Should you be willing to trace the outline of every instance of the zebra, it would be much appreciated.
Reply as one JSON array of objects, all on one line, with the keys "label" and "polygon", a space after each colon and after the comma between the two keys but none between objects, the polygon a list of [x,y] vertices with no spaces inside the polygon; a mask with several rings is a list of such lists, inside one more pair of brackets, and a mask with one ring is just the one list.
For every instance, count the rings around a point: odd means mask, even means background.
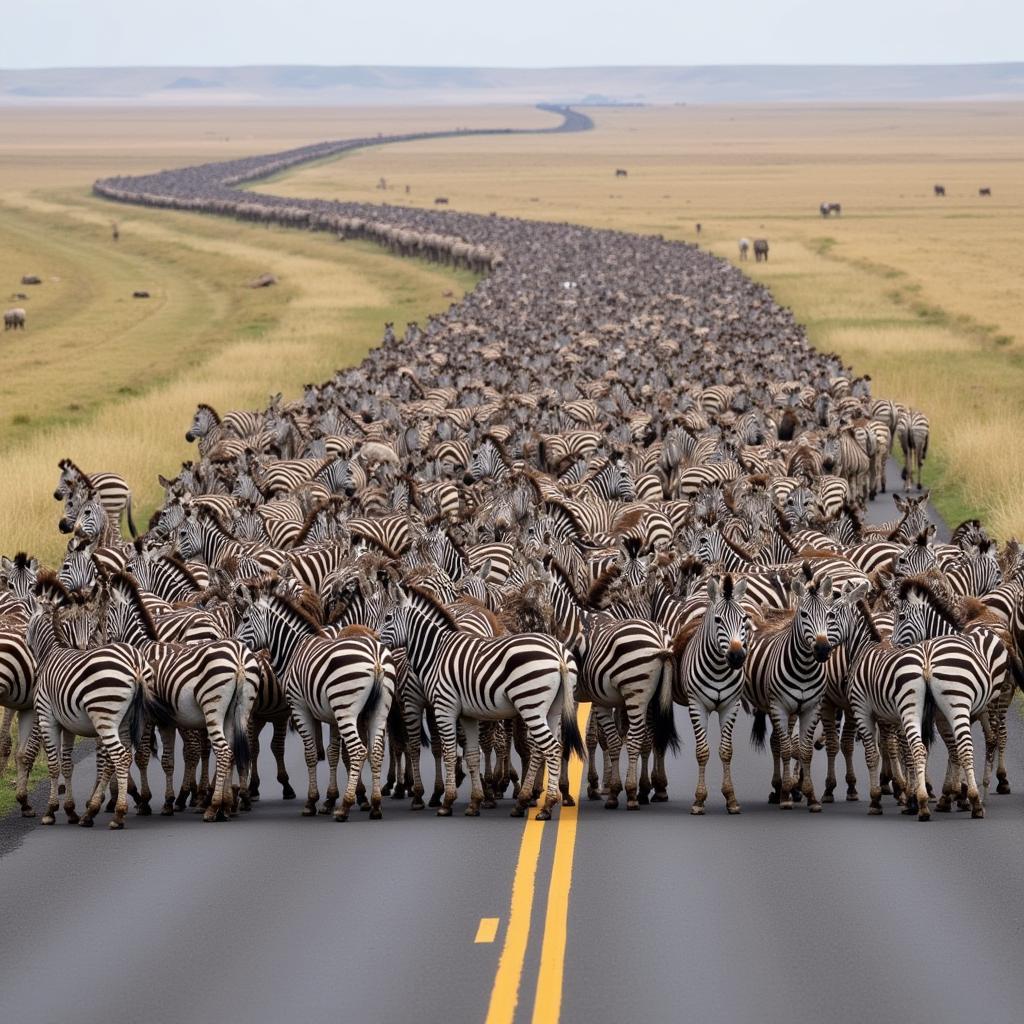
[{"label": "zebra", "polygon": [[212,513],[187,508],[175,538],[174,551],[182,559],[198,558],[211,567],[222,564],[229,558],[247,558],[255,562],[262,573],[276,571],[284,561],[285,553],[264,545],[248,545],[234,540]]},{"label": "zebra", "polygon": [[77,489],[82,488],[94,492],[104,507],[112,523],[116,525],[120,536],[119,524],[122,512],[126,514],[127,523],[132,536],[138,536],[132,515],[132,500],[130,488],[125,480],[119,475],[108,472],[85,474],[70,458],[64,458],[57,464],[61,472],[53,497],[59,501],[68,501]]},{"label": "zebra", "polygon": [[11,720],[14,714],[18,714],[18,742],[15,754],[15,762],[17,771],[16,798],[21,808],[21,817],[31,817],[35,815],[28,798],[28,778],[39,750],[40,740],[34,707],[36,667],[36,658],[20,630],[0,627],[0,705],[4,710],[0,739],[0,778],[4,775],[12,747]]},{"label": "zebra", "polygon": [[767,718],[772,723],[773,791],[768,802],[777,803],[784,809],[792,809],[795,782],[790,773],[793,719],[798,719],[797,752],[802,768],[801,791],[807,799],[809,812],[821,812],[821,805],[815,794],[811,772],[814,735],[826,682],[824,666],[838,641],[838,628],[831,575],[827,575],[819,582],[806,583],[801,576],[794,577],[791,587],[796,606],[792,613],[782,613],[759,627],[752,637],[743,667],[744,679],[743,695],[754,710],[753,740],[756,746],[763,749]]},{"label": "zebra", "polygon": [[405,647],[410,669],[418,677],[432,707],[441,738],[445,769],[445,794],[437,815],[450,817],[457,792],[455,779],[457,726],[461,723],[465,731],[465,758],[472,784],[467,816],[477,816],[484,796],[480,772],[479,721],[522,717],[531,741],[530,758],[513,815],[522,817],[530,800],[542,757],[547,767],[547,787],[536,818],[548,821],[558,796],[563,745],[583,757],[583,747],[576,719],[574,691],[576,672],[571,653],[555,639],[535,632],[486,639],[458,633],[456,619],[425,590],[400,588],[397,604],[385,613],[380,640],[390,647]]},{"label": "zebra", "polygon": [[732,734],[739,708],[744,679],[743,669],[751,630],[751,619],[742,604],[749,582],[744,579],[735,583],[731,574],[727,573],[722,577],[709,579],[706,586],[707,604],[703,615],[677,635],[674,646],[679,656],[678,680],[674,692],[676,701],[687,706],[695,736],[698,779],[691,814],[703,816],[708,792],[704,775],[710,752],[707,732],[710,715],[715,712],[719,715],[720,733],[719,754],[723,771],[722,789],[729,815],[741,813],[731,776]]},{"label": "zebra", "polygon": [[[930,819],[929,800],[926,782],[927,758],[926,745],[933,706],[928,685],[928,668],[925,653],[920,646],[899,648],[885,642],[865,601],[867,586],[863,584],[846,591],[840,598],[842,639],[849,665],[846,676],[846,695],[864,748],[869,774],[869,815],[882,815],[880,767],[881,761],[877,733],[880,726],[884,731],[884,739],[897,735],[911,774],[905,813],[917,813],[919,820],[925,821]],[[897,762],[893,760],[894,773],[898,775]]]},{"label": "zebra", "polygon": [[[188,644],[162,643],[156,625],[146,609],[134,579],[118,572],[107,583],[106,633],[109,641],[130,644],[144,655],[152,671],[148,686],[149,704],[159,709],[158,721],[162,743],[161,764],[165,774],[165,799],[161,814],[168,816],[185,807],[191,773],[187,756],[185,778],[176,800],[173,786],[174,764],[174,730],[206,730],[216,761],[216,776],[203,821],[225,820],[234,801],[231,789],[233,767],[239,772],[243,804],[248,804],[247,777],[250,759],[249,724],[260,681],[259,667],[250,650],[234,639]],[[148,748],[137,761],[143,779],[139,813],[148,814]]]},{"label": "zebra", "polygon": [[[241,617],[234,635],[253,650],[267,649],[273,670],[282,681],[293,722],[303,741],[310,782],[302,816],[316,815],[319,796],[316,776],[317,754],[315,737],[321,721],[331,725],[331,740],[328,751],[330,783],[320,814],[334,813],[335,821],[345,822],[357,797],[357,787],[364,763],[369,759],[371,775],[370,819],[381,819],[381,771],[383,762],[386,723],[395,694],[396,669],[393,655],[363,626],[350,626],[338,636],[328,635],[308,613],[267,585],[236,586],[233,595]],[[339,807],[334,810],[338,799],[337,766],[343,743],[349,779]]]},{"label": "zebra", "polygon": [[921,475],[928,448],[930,426],[928,418],[924,413],[917,410],[903,408],[900,412],[895,429],[895,433],[900,443],[903,454],[904,464],[901,476],[905,484],[905,490],[909,491],[913,483],[915,471],[917,476],[916,486],[919,492],[922,488]]},{"label": "zebra", "polygon": [[[610,762],[609,788],[605,808],[617,809],[622,786],[620,768],[622,742],[616,713],[624,713],[626,722],[627,770],[625,785],[627,809],[634,810],[647,801],[646,790],[641,798],[637,777],[640,758],[650,719],[659,756],[670,746],[679,747],[672,715],[674,655],[669,634],[657,623],[635,618],[620,619],[586,611],[563,569],[551,559],[546,579],[549,605],[546,631],[555,636],[570,649],[579,667],[577,699],[592,702],[592,712],[606,742],[606,764]],[[593,800],[598,796],[592,783],[587,796]]]},{"label": "zebra", "polygon": [[936,810],[949,811],[953,795],[960,795],[961,773],[966,781],[966,796],[974,818],[984,818],[984,808],[974,772],[974,747],[970,723],[981,719],[987,746],[986,787],[990,763],[997,741],[987,710],[998,692],[1008,684],[1012,694],[1013,680],[1024,685],[1024,676],[1019,659],[1012,658],[1006,645],[995,631],[985,626],[965,630],[953,612],[924,581],[906,580],[899,586],[892,643],[897,646],[913,645],[922,647],[926,658],[929,691],[938,714],[936,722],[949,754],[942,795]]},{"label": "zebra", "polygon": [[[102,639],[96,606],[69,594],[52,573],[40,573],[37,583],[37,610],[29,624],[26,640],[37,661],[35,705],[41,739],[47,759],[50,788],[48,804],[41,823],[52,826],[58,806],[58,776],[63,774],[66,786],[64,808],[68,822],[91,826],[102,802],[102,797],[113,773],[117,781],[117,797],[110,829],[123,829],[129,789],[135,789],[129,773],[133,747],[141,743],[145,723],[146,687],[152,673],[140,652],[126,644],[105,644],[89,649],[78,649]],[[97,782],[81,819],[76,812],[72,786],[72,745],[74,735],[97,736]],[[69,607],[71,611],[66,619],[62,611]],[[72,645],[65,643],[69,631]]]}]

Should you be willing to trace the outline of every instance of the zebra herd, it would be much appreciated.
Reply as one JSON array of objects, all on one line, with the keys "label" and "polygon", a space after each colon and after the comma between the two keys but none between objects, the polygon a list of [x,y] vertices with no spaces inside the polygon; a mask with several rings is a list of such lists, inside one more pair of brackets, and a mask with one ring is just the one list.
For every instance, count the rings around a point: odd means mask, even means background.
[{"label": "zebra herd", "polygon": [[[513,795],[512,814],[572,803],[565,761],[588,749],[588,797],[631,808],[668,799],[667,753],[678,746],[674,707],[687,708],[698,766],[692,813],[705,813],[710,718],[718,714],[725,807],[739,813],[731,766],[734,728],[744,708],[756,743],[771,742],[773,804],[819,811],[835,798],[837,755],[844,754],[847,799],[858,798],[854,743],[864,746],[872,814],[887,793],[922,820],[957,803],[981,818],[992,771],[1004,793],[1008,707],[1024,677],[1018,652],[1024,632],[1024,556],[1014,541],[999,548],[976,520],[958,525],[949,543],[936,543],[920,476],[929,430],[924,414],[877,397],[833,355],[814,351],[789,313],[735,269],[697,249],[651,237],[495,217],[238,194],[232,186],[300,159],[286,154],[102,183],[96,190],[116,198],[370,236],[402,252],[491,270],[461,302],[398,335],[391,327],[365,361],[260,410],[223,413],[199,404],[186,436],[197,450],[173,477],[160,477],[165,497],[143,533],[136,530],[127,482],[62,460],[57,491],[68,552],[53,572],[23,552],[0,563],[0,703],[5,709],[0,770],[11,755],[10,720],[18,715],[17,799],[29,816],[28,771],[42,746],[51,785],[43,823],[55,822],[62,777],[66,819],[92,825],[110,788],[111,827],[123,826],[129,797],[150,814],[149,761],[158,754],[165,776],[164,815],[197,803],[211,822],[250,808],[260,792],[257,751],[267,723],[284,798],[295,797],[283,759],[289,724],[303,743],[309,782],[302,813],[346,819],[357,804],[379,819],[385,794],[450,816],[464,772],[470,781],[467,815]],[[886,489],[885,460],[898,442],[907,466],[892,522],[867,526],[864,505]],[[80,818],[72,790],[74,736],[97,737],[97,778]],[[949,761],[937,799],[929,791],[928,747],[937,729]],[[431,747],[435,773],[430,796],[421,773],[421,746]],[[986,738],[980,782],[970,726],[978,721]],[[815,746],[826,748],[825,788],[815,789]],[[321,801],[317,765],[326,758],[330,781]]]}]

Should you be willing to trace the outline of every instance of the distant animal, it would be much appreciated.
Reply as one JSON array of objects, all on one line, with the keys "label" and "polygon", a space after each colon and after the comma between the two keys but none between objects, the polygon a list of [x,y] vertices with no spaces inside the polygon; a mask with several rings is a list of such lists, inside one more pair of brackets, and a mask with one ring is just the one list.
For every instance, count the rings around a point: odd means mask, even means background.
[{"label": "distant animal", "polygon": [[992,193],[991,188],[987,187],[980,187],[979,190],[979,196],[984,197],[991,197]]},{"label": "distant animal", "polygon": [[146,299],[150,298],[150,293],[146,290],[134,290],[133,293],[133,298],[140,299]]},{"label": "distant animal", "polygon": [[119,239],[119,227],[117,222],[112,222],[111,228],[112,230],[112,240],[116,243]]},{"label": "distant animal", "polygon": [[626,169],[618,168],[615,171],[615,177],[628,177],[628,172]]},{"label": "distant animal", "polygon": [[436,197],[434,201],[435,205],[448,205],[449,201],[447,197]]},{"label": "distant animal", "polygon": [[750,241],[746,238],[741,238],[738,243],[740,261],[745,261],[747,260],[750,247]]},{"label": "distant animal", "polygon": [[841,203],[826,202],[822,202],[819,208],[820,212],[823,217],[828,217],[833,213],[837,216],[841,215]]},{"label": "distant animal", "polygon": [[262,288],[274,285],[278,282],[276,276],[270,273],[264,273],[250,281],[248,286],[251,288]]},{"label": "distant animal", "polygon": [[701,223],[697,222],[695,226],[696,228],[696,234],[698,237],[701,235],[702,227]]},{"label": "distant animal", "polygon": [[42,279],[39,276],[31,274],[22,275],[21,284],[26,285],[38,285],[42,283]]},{"label": "distant animal", "polygon": [[755,257],[755,261],[759,263],[763,261],[768,262],[769,246],[768,241],[764,239],[754,239],[753,246]]},{"label": "distant animal", "polygon": [[934,190],[934,195],[944,197],[946,193],[943,185],[937,184],[933,186]]},{"label": "distant animal", "polygon": [[26,313],[24,309],[19,307],[15,307],[7,310],[4,314],[4,327],[5,331],[9,329],[24,329],[26,322]]},{"label": "distant animal", "polygon": [[27,300],[29,296],[25,293],[21,292],[17,292],[12,295],[12,299],[17,300]]}]

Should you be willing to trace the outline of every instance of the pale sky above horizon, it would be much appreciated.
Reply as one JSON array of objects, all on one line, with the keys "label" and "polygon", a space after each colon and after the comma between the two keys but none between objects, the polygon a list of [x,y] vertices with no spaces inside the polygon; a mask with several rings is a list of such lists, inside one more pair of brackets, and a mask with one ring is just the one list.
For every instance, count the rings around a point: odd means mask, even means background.
[{"label": "pale sky above horizon", "polygon": [[5,29],[0,35],[0,68],[92,66],[291,64],[541,67],[603,65],[849,64],[1006,62],[1024,59],[1024,4],[1018,0],[605,0],[516,0],[500,4],[461,0],[295,0],[289,5],[277,0],[0,0]]}]

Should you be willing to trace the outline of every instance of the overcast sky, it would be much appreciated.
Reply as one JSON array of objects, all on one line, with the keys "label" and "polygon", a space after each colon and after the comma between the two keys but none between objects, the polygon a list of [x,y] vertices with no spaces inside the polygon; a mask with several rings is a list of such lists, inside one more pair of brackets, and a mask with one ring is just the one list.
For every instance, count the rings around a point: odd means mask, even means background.
[{"label": "overcast sky", "polygon": [[1015,0],[502,0],[148,0],[1,0],[0,68],[131,65],[354,64],[535,67],[598,65],[781,63],[954,63],[1014,61],[1024,59],[1024,1]]}]

